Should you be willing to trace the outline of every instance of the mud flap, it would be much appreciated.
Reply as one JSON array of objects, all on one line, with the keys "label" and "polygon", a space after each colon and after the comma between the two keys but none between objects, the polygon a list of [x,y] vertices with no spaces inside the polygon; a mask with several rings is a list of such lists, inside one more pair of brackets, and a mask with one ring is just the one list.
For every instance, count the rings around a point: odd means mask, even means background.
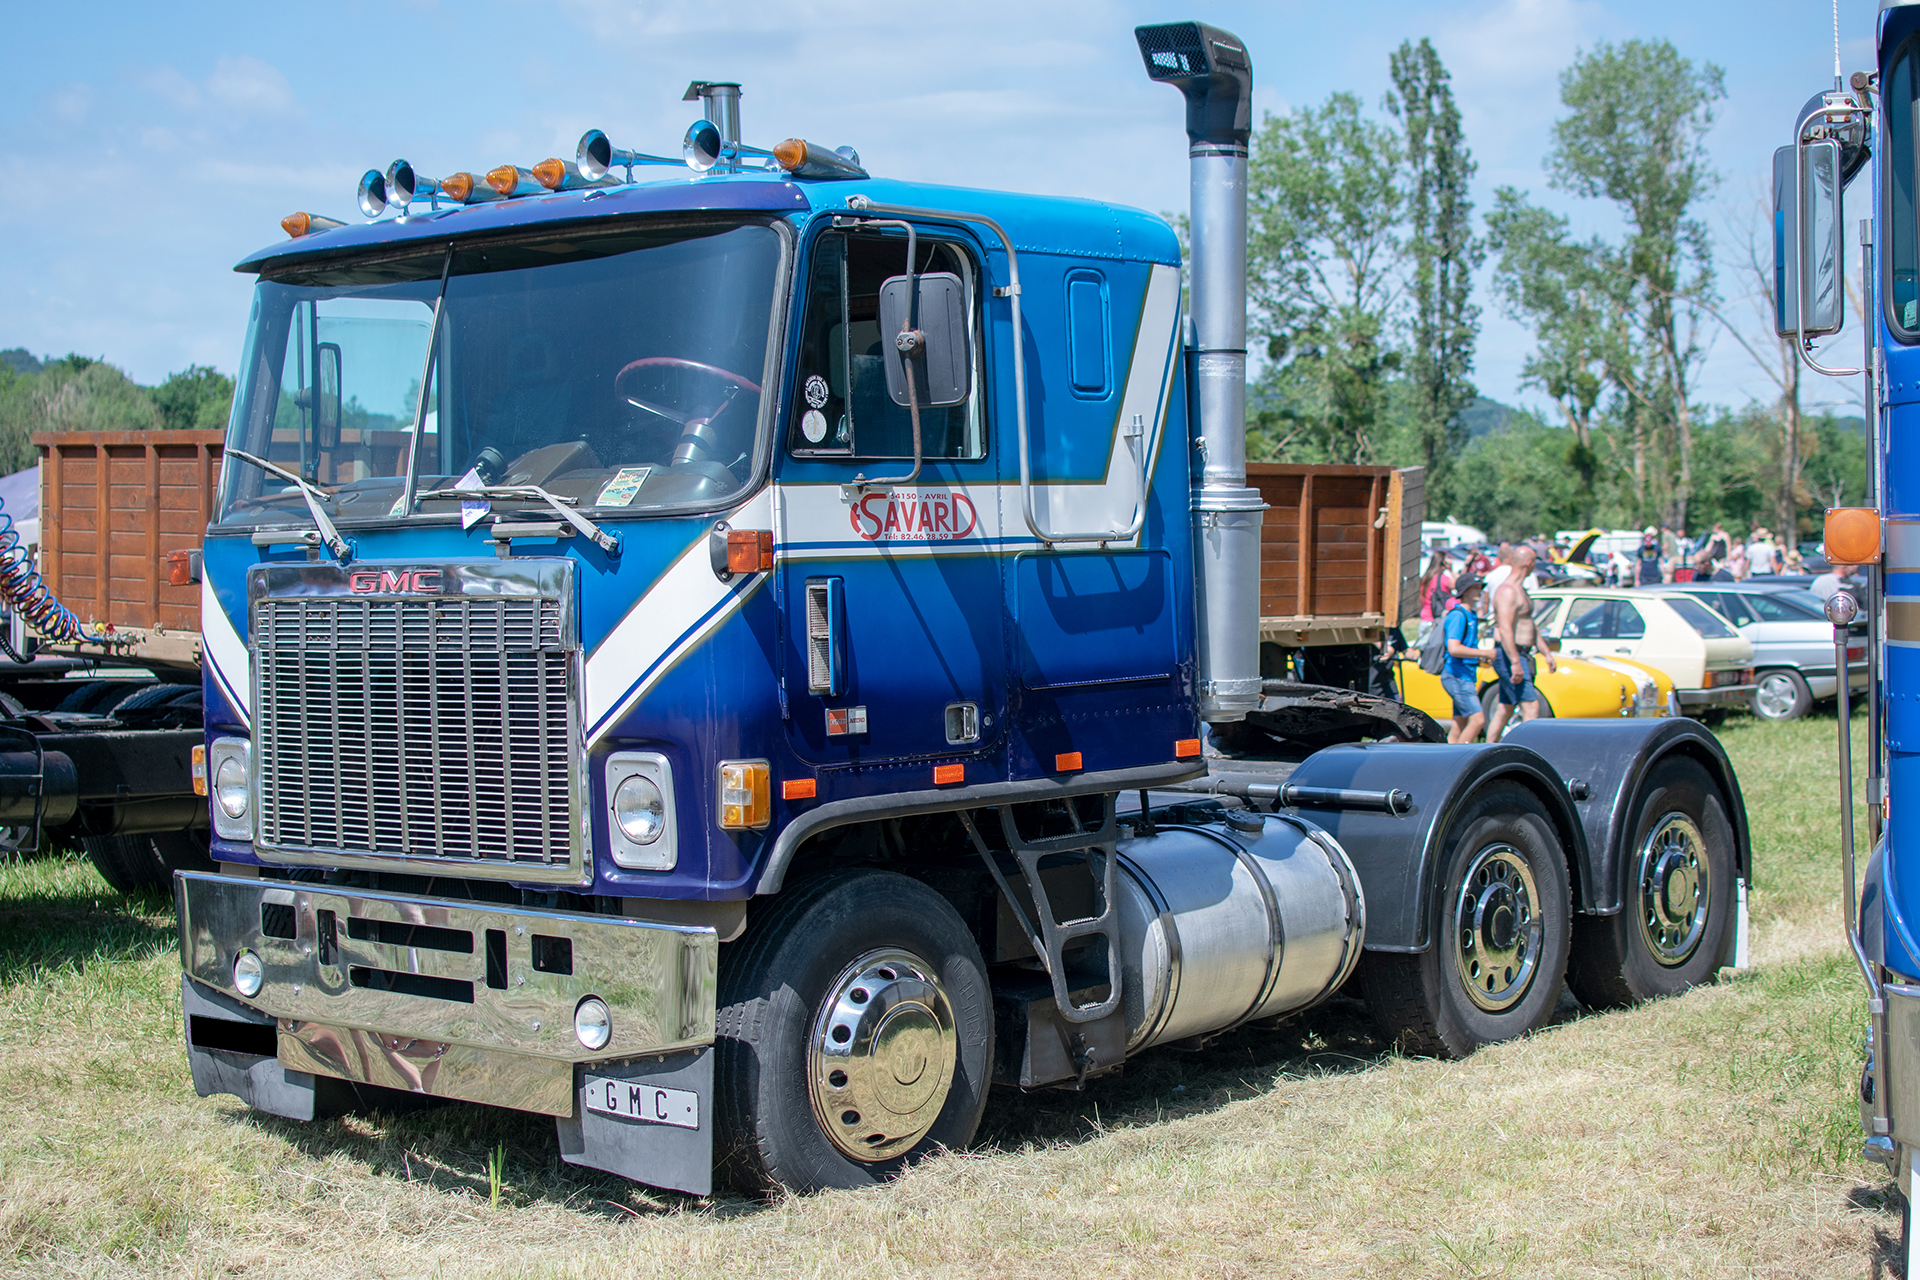
[{"label": "mud flap", "polygon": [[1729,932],[1720,967],[1741,971],[1750,968],[1748,885],[1747,879],[1743,876],[1735,880],[1735,915],[1734,926]]},{"label": "mud flap", "polygon": [[338,1100],[320,1095],[333,1081],[320,1082],[311,1074],[286,1069],[275,1056],[276,1020],[182,976],[183,1026],[193,1084],[198,1095],[233,1094],[255,1110],[293,1120],[309,1121],[334,1109]]},{"label": "mud flap", "polygon": [[575,1066],[575,1115],[556,1119],[560,1155],[567,1162],[606,1171],[650,1186],[704,1196],[711,1193],[713,1169],[714,1049],[709,1045],[693,1050],[615,1063],[595,1063]]}]

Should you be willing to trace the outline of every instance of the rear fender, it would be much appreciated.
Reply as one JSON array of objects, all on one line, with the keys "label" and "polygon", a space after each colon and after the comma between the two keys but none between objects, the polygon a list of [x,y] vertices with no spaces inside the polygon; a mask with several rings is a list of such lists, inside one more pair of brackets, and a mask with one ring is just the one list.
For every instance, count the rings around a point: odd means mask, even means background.
[{"label": "rear fender", "polygon": [[1621,909],[1620,869],[1630,850],[1647,779],[1657,763],[1673,755],[1687,756],[1702,766],[1714,781],[1736,835],[1736,872],[1750,880],[1750,837],[1744,802],[1735,773],[1717,737],[1696,721],[1682,717],[1652,719],[1586,720],[1533,720],[1514,728],[1506,739],[1544,757],[1576,795],[1586,795],[1575,801],[1591,855],[1583,871],[1577,909],[1596,914],[1615,914]]},{"label": "rear fender", "polygon": [[1421,953],[1430,945],[1428,905],[1439,858],[1455,817],[1486,784],[1512,779],[1534,792],[1549,816],[1567,856],[1577,899],[1588,859],[1585,830],[1560,777],[1543,757],[1509,742],[1492,746],[1377,743],[1324,749],[1301,763],[1287,779],[1289,785],[1383,791],[1398,789],[1413,796],[1412,809],[1405,814],[1300,806],[1298,812],[1327,830],[1348,854],[1361,880],[1367,915],[1366,950]]}]

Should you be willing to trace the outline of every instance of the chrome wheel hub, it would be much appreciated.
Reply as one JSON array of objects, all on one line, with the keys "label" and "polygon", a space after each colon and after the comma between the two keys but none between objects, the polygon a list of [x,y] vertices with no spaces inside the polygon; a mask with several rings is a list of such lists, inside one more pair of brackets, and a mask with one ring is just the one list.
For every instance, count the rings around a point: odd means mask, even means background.
[{"label": "chrome wheel hub", "polygon": [[1696,824],[1685,814],[1672,811],[1657,821],[1638,854],[1637,874],[1639,930],[1655,961],[1668,968],[1685,963],[1696,951],[1706,927],[1710,897],[1710,881],[1702,834]]},{"label": "chrome wheel hub", "polygon": [[1544,927],[1538,915],[1535,881],[1523,855],[1509,844],[1495,844],[1481,851],[1469,864],[1456,897],[1452,919],[1456,968],[1473,1004],[1489,1012],[1501,1012],[1525,997],[1539,961]]},{"label": "chrome wheel hub", "polygon": [[1783,718],[1791,714],[1797,700],[1796,690],[1791,679],[1781,673],[1774,673],[1762,678],[1755,695],[1756,703],[1762,715],[1771,718]]},{"label": "chrome wheel hub", "polygon": [[830,986],[813,1026],[808,1049],[809,1092],[816,1119],[832,1145],[849,1157],[865,1163],[888,1159],[910,1150],[931,1128],[947,1101],[958,1053],[952,1006],[933,967],[909,952],[886,948],[864,954],[851,963]]}]

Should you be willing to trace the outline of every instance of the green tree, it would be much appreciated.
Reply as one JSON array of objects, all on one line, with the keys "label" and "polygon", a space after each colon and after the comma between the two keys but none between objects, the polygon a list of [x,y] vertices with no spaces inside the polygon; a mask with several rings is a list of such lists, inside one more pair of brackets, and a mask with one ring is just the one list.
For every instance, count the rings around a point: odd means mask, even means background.
[{"label": "green tree", "polygon": [[207,366],[189,365],[187,369],[172,374],[150,393],[162,427],[172,429],[224,429],[229,418],[234,391],[234,380]]},{"label": "green tree", "polygon": [[1270,367],[1256,394],[1262,448],[1289,456],[1340,462],[1368,462],[1377,446],[1389,378],[1400,360],[1383,338],[1400,307],[1405,198],[1401,140],[1392,128],[1363,117],[1357,96],[1337,92],[1319,107],[1301,108],[1284,117],[1268,116],[1254,136],[1250,153],[1248,273],[1254,332],[1264,340]]},{"label": "green tree", "polygon": [[1604,43],[1579,58],[1561,77],[1561,100],[1570,113],[1556,122],[1546,164],[1551,185],[1583,197],[1613,201],[1628,231],[1617,257],[1635,291],[1637,360],[1612,366],[1616,384],[1635,404],[1632,421],[1653,428],[1633,432],[1635,490],[1642,503],[1650,501],[1647,446],[1653,442],[1675,473],[1663,483],[1667,518],[1684,525],[1692,493],[1693,432],[1690,377],[1704,354],[1698,337],[1715,292],[1710,237],[1693,210],[1718,182],[1705,143],[1717,101],[1725,96],[1722,71],[1710,63],[1696,67],[1667,41],[1630,41],[1617,46]]},{"label": "green tree", "polygon": [[1509,315],[1534,327],[1536,347],[1522,365],[1522,384],[1538,387],[1554,400],[1571,431],[1563,459],[1580,480],[1576,525],[1591,526],[1597,511],[1596,478],[1603,462],[1595,446],[1595,420],[1606,389],[1634,379],[1631,329],[1632,289],[1615,251],[1598,239],[1575,241],[1565,218],[1528,202],[1516,189],[1504,187],[1497,192],[1495,208],[1488,218],[1488,241],[1496,257],[1492,284]]},{"label": "green tree", "polygon": [[1474,233],[1469,185],[1477,167],[1465,142],[1448,72],[1427,38],[1402,43],[1390,63],[1394,89],[1387,106],[1402,124],[1407,174],[1407,250],[1412,262],[1410,344],[1406,370],[1413,394],[1413,423],[1429,492],[1446,496],[1453,458],[1467,441],[1460,413],[1478,394],[1469,379],[1479,327],[1479,309],[1471,303],[1472,273],[1484,262],[1485,248]]}]

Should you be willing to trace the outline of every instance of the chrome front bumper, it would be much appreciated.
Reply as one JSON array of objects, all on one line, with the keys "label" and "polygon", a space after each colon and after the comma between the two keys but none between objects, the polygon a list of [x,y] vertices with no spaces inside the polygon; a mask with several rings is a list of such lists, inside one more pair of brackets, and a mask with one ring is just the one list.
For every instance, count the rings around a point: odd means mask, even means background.
[{"label": "chrome front bumper", "polygon": [[[574,1114],[574,1064],[629,1059],[710,1044],[714,1035],[718,942],[715,930],[268,880],[181,872],[176,878],[183,969],[189,980],[275,1022],[278,1061],[293,1071],[564,1116]],[[612,1038],[602,1050],[587,1050],[574,1035],[574,1010],[587,996],[598,996],[612,1011]],[[251,997],[235,986],[234,962],[243,950],[259,956],[265,976]]]}]

